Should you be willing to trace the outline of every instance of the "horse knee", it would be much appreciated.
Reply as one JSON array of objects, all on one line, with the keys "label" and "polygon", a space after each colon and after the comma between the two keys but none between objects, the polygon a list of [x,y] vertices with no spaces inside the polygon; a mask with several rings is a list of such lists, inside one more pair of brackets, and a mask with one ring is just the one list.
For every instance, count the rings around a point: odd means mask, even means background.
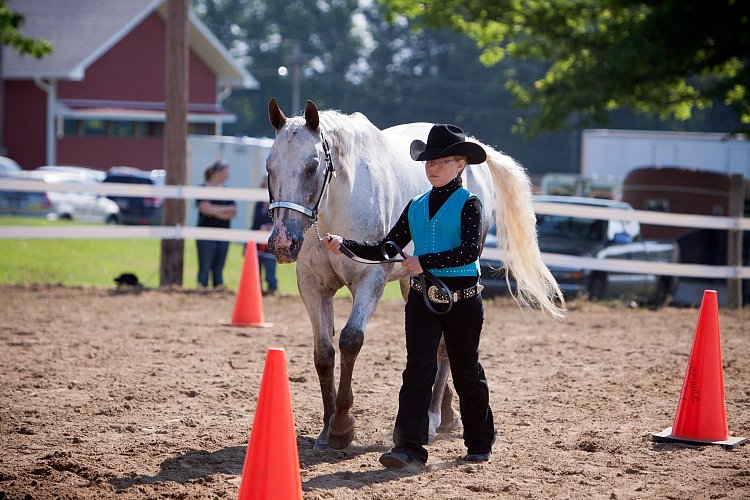
[{"label": "horse knee", "polygon": [[357,356],[364,342],[364,330],[347,325],[342,329],[339,341],[339,345],[342,356],[346,355],[349,356]]},{"label": "horse knee", "polygon": [[314,356],[314,363],[318,373],[322,373],[333,370],[335,366],[335,350],[333,346],[326,346],[321,348],[315,349]]}]

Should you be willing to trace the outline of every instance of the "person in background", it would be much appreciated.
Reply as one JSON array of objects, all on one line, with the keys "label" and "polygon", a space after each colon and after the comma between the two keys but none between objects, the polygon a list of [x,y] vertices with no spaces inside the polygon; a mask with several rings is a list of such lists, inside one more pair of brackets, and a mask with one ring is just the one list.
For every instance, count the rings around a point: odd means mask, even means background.
[{"label": "person in background", "polygon": [[[199,286],[206,288],[209,286],[209,275],[215,289],[224,287],[223,273],[229,246],[229,241],[197,240],[198,266],[198,274],[197,278]],[[236,203],[231,200],[208,200],[198,199],[196,203],[198,210],[198,227],[229,228],[232,219],[236,214]],[[225,183],[229,175],[228,163],[216,161],[204,170],[204,182],[201,186],[219,187]]]},{"label": "person in background", "polygon": [[[277,295],[276,265],[276,260],[274,256],[268,252],[266,244],[258,243],[257,246],[260,274],[265,275],[265,288],[262,295]],[[252,230],[257,230],[270,231],[272,227],[272,220],[268,210],[269,202],[258,202],[255,206],[253,219]],[[267,188],[267,178],[265,175],[261,184],[261,188]],[[263,289],[263,276],[260,276],[261,280],[261,286]]]}]

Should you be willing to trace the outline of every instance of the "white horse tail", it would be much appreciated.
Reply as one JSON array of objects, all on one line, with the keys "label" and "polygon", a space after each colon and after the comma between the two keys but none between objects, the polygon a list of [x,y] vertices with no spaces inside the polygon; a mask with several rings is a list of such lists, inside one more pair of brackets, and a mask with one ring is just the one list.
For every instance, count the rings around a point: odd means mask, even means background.
[{"label": "white horse tail", "polygon": [[523,167],[510,157],[485,146],[488,153],[487,160],[491,173],[496,195],[495,206],[498,247],[502,253],[503,266],[507,282],[511,275],[517,285],[516,299],[522,304],[528,306],[537,305],[557,318],[562,317],[565,310],[565,302],[559,286],[542,259],[538,244],[535,215],[532,201],[531,182]]}]

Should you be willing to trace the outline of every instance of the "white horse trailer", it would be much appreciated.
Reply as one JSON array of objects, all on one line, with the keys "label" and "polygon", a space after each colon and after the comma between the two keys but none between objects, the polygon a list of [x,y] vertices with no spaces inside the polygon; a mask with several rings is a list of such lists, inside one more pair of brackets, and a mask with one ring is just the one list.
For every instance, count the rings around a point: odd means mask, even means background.
[{"label": "white horse trailer", "polygon": [[631,170],[641,167],[684,167],[727,174],[740,173],[750,179],[750,143],[745,136],[720,133],[676,132],[600,129],[587,129],[582,131],[581,142],[581,163],[580,174],[587,178],[613,181],[620,185]]}]

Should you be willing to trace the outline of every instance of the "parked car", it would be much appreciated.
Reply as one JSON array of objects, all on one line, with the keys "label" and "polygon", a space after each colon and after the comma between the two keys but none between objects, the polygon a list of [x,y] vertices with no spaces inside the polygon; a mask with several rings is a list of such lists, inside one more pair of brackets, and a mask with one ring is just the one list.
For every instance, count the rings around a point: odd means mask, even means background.
[{"label": "parked car", "polygon": [[[39,217],[46,217],[52,212],[52,205],[43,185],[40,185],[38,192],[0,190],[0,216]],[[32,177],[28,172],[20,171],[11,175],[3,176],[9,179],[33,179],[38,182],[42,183],[43,179]]]},{"label": "parked car", "polygon": [[[121,222],[121,213],[116,203],[107,197],[97,194],[95,184],[91,182],[85,182],[76,174],[58,172],[30,171],[18,173],[14,178],[29,180],[39,183],[39,191],[30,192],[24,191],[0,191],[0,215],[29,216],[45,217],[50,220],[71,220],[87,222],[104,222],[110,224],[116,224]],[[48,191],[47,188],[51,183],[80,183],[82,191]]]},{"label": "parked car", "polygon": [[46,166],[41,166],[35,169],[35,171],[49,173],[64,173],[79,177],[83,182],[102,182],[107,174],[103,171],[85,167],[71,166],[48,165]]},{"label": "parked car", "polygon": [[[640,225],[637,221],[622,220],[615,217],[605,220],[585,217],[543,214],[537,214],[537,227],[539,246],[542,252],[602,259],[627,259],[673,263],[679,261],[679,248],[674,241],[644,241],[641,236]],[[583,294],[595,299],[626,299],[657,306],[665,304],[677,285],[677,277],[640,273],[629,273],[549,266],[566,298]],[[633,210],[627,203],[610,200],[564,196],[537,196],[534,201],[541,202],[572,204],[593,207]],[[484,295],[507,292],[506,279],[497,272],[502,263],[480,258],[482,282],[485,286]],[[484,246],[498,246],[493,226]]]},{"label": "parked car", "polygon": [[[143,225],[160,225],[162,216],[162,199],[157,197],[137,197],[114,195],[108,196],[117,203],[122,214],[124,224]],[[148,171],[130,167],[112,167],[107,172],[103,182],[108,183],[117,183],[163,185],[165,177],[165,170],[154,170]]]},{"label": "parked car", "polygon": [[0,177],[4,177],[17,175],[22,170],[18,163],[11,159],[6,157],[0,156]]}]

